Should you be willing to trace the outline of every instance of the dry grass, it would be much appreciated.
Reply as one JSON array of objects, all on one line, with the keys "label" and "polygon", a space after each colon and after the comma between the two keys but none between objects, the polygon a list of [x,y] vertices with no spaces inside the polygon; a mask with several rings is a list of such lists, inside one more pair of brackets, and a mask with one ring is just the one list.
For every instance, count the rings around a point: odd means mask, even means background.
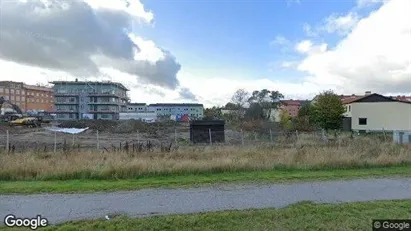
[{"label": "dry grass", "polygon": [[396,145],[369,138],[362,138],[355,140],[346,141],[335,145],[321,145],[321,143],[300,142],[293,147],[287,148],[266,144],[245,147],[239,146],[207,146],[197,147],[191,146],[170,152],[162,152],[158,151],[137,153],[117,152],[110,153],[94,152],[86,152],[65,154],[61,153],[17,153],[0,155],[0,180],[26,180],[33,179],[44,180],[59,179],[63,180],[70,179],[120,179],[140,177],[155,175],[182,174],[213,172],[222,172],[256,170],[264,170],[276,168],[283,169],[309,169],[350,168],[372,166],[384,166],[409,163],[411,159],[411,149],[405,146]]}]

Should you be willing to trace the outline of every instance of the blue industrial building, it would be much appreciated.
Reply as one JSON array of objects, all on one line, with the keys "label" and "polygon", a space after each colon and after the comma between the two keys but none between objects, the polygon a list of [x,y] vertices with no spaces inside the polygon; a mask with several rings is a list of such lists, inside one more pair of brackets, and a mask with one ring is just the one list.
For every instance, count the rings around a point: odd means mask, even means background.
[{"label": "blue industrial building", "polygon": [[192,104],[188,103],[184,104],[184,103],[180,104],[174,103],[158,103],[156,104],[152,104],[148,105],[147,110],[156,112],[158,118],[159,117],[167,117],[174,116],[177,118],[175,119],[181,118],[185,116],[187,116],[191,119],[198,119],[203,118],[204,108],[203,104]]}]

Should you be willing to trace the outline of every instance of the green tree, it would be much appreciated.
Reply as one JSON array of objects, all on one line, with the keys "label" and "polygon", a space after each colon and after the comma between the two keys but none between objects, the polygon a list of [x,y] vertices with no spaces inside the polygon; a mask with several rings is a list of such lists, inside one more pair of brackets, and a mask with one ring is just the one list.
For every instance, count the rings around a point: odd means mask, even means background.
[{"label": "green tree", "polygon": [[218,107],[214,106],[211,108],[206,108],[204,111],[204,115],[205,119],[209,119],[217,117],[217,118],[221,118],[221,109]]},{"label": "green tree", "polygon": [[342,124],[342,116],[345,111],[344,107],[341,101],[339,96],[333,93],[330,89],[329,91],[325,91],[321,93],[318,97],[316,102],[310,106],[309,111],[309,120],[313,122],[321,128],[326,130],[331,129],[340,129]]},{"label": "green tree", "polygon": [[251,120],[260,120],[265,118],[264,111],[260,104],[256,103],[252,103],[247,109],[245,113],[245,118]]},{"label": "green tree", "polygon": [[279,91],[270,91],[266,89],[264,89],[260,91],[253,91],[251,96],[249,97],[248,102],[250,106],[258,104],[259,106],[260,107],[254,106],[251,114],[256,115],[258,110],[259,112],[261,107],[262,114],[261,112],[261,118],[264,119],[269,119],[271,114],[272,109],[277,109],[281,99],[285,98],[284,97]]},{"label": "green tree", "polygon": [[291,118],[288,112],[284,110],[281,110],[280,115],[280,123],[283,129],[290,130],[294,129],[293,128],[293,123]]}]

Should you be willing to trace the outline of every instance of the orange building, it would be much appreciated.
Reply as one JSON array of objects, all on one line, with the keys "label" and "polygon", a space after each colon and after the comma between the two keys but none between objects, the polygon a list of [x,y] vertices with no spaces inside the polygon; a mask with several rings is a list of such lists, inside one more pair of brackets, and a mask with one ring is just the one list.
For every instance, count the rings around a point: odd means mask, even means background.
[{"label": "orange building", "polygon": [[[21,82],[5,81],[0,81],[0,96],[3,96],[6,100],[10,100],[14,104],[20,107],[23,111],[32,110],[41,110],[50,111],[54,109],[54,102],[53,89],[51,88],[31,85],[27,85]],[[3,107],[7,107],[7,104],[3,106]]]},{"label": "orange building", "polygon": [[28,85],[24,84],[24,88],[26,93],[26,106],[25,110],[38,110],[53,111],[54,109],[54,96],[53,92],[54,92],[52,88],[45,87],[32,85]]},{"label": "orange building", "polygon": [[279,106],[280,109],[284,110],[288,113],[290,117],[294,118],[298,116],[298,113],[300,109],[304,104],[307,104],[311,101],[305,100],[294,100],[290,99],[292,100],[281,100],[281,102]]}]

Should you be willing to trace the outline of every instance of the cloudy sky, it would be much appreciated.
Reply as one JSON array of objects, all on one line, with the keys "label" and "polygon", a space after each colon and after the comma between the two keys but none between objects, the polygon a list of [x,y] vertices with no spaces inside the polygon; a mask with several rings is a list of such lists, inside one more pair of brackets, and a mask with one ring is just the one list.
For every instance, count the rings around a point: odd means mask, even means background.
[{"label": "cloudy sky", "polygon": [[0,0],[0,80],[24,81],[31,84],[44,83],[55,80],[73,80],[77,77],[82,80],[108,80],[121,82],[131,89],[130,95],[133,101],[150,103],[161,102],[200,102],[208,106],[225,104],[236,89],[243,88],[250,91],[263,89],[278,90],[289,98],[309,99],[322,90],[331,89],[340,94],[360,94],[367,90],[385,94],[411,94],[411,0],[351,0],[333,1],[311,0],[271,0],[267,1],[237,0],[157,0],[66,0]]}]

